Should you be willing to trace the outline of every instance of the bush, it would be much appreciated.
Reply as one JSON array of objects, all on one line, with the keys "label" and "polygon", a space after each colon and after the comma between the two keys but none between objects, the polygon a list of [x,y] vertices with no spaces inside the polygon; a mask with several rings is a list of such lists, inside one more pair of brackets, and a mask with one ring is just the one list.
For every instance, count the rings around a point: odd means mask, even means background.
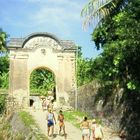
[{"label": "bush", "polygon": [[6,95],[0,95],[0,114],[2,114],[6,109]]}]

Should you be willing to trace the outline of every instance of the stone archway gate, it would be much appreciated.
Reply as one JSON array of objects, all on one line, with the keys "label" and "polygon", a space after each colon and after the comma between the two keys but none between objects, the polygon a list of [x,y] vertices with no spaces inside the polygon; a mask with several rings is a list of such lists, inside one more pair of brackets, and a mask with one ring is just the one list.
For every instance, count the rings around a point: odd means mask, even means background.
[{"label": "stone archway gate", "polygon": [[10,42],[9,42],[8,46],[10,53],[9,57],[10,59],[10,73],[9,96],[11,96],[15,98],[19,105],[23,107],[27,107],[29,106],[29,102],[30,88],[29,90],[30,82],[30,75],[33,70],[41,67],[46,68],[51,71],[55,75],[56,89],[56,100],[60,105],[62,102],[66,105],[69,105],[69,96],[75,89],[75,71],[75,66],[76,58],[75,60],[76,50],[75,45],[72,41],[66,40],[60,40],[55,36],[49,33],[34,33],[24,38],[11,38]]}]

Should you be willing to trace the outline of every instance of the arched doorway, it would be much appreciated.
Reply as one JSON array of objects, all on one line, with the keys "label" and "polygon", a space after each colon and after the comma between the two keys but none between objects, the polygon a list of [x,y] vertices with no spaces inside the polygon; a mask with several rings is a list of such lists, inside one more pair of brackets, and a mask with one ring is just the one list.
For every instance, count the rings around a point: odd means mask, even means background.
[{"label": "arched doorway", "polygon": [[[51,95],[51,99],[54,101],[57,99],[54,96],[54,91],[53,91],[56,85],[55,80],[55,76],[53,72],[49,70],[45,67],[40,67],[35,69],[34,69],[30,75],[30,102],[32,102],[32,100],[37,102],[42,102],[40,101],[44,99],[45,98],[49,98]],[[31,106],[31,103],[30,104]]]}]

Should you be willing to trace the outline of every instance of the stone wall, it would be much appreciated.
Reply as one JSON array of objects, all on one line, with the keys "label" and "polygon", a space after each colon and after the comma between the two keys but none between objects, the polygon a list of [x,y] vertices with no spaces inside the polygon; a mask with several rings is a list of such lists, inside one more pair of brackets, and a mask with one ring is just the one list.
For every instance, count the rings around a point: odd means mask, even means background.
[{"label": "stone wall", "polygon": [[[78,110],[88,113],[92,118],[98,118],[102,120],[103,124],[104,124],[109,127],[111,127],[114,131],[120,133],[123,129],[123,132],[127,140],[139,140],[140,138],[140,132],[139,134],[140,126],[140,108],[139,110],[140,102],[140,94],[136,92],[133,92],[119,88],[118,89],[114,89],[111,87],[100,87],[96,82],[92,82],[79,88],[78,89],[77,94],[78,98],[77,103]],[[75,94],[72,94],[71,99],[71,104],[74,108],[75,106]]]}]

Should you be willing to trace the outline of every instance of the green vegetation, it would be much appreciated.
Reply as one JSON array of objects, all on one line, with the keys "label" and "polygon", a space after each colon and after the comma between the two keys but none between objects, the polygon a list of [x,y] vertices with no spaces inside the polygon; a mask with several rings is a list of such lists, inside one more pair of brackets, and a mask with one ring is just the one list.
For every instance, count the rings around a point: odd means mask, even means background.
[{"label": "green vegetation", "polygon": [[0,51],[1,53],[0,54],[4,53],[6,50],[6,39],[8,36],[0,27]]},{"label": "green vegetation", "polygon": [[[42,133],[39,128],[32,116],[28,113],[24,111],[21,111],[21,112],[9,114],[8,117],[6,114],[4,117],[0,118],[0,140],[10,139],[17,140],[33,139],[40,140],[48,140],[48,138],[43,134]],[[15,119],[16,117],[16,121]]]},{"label": "green vegetation", "polygon": [[9,63],[8,56],[6,55],[2,56],[0,56],[0,88],[3,89],[8,89],[9,81]]},{"label": "green vegetation", "polygon": [[1,88],[0,93],[0,113],[1,115],[4,111],[5,113],[6,105],[6,101],[5,103],[6,95],[3,94],[5,94],[7,89],[8,89],[8,83],[9,71],[8,73],[9,69],[9,63],[7,54],[6,45],[6,38],[8,37],[6,33],[0,28],[0,90]]},{"label": "green vegetation", "polygon": [[[93,118],[92,118],[91,115],[88,114],[83,112],[77,111],[64,111],[63,114],[64,112],[65,120],[71,123],[78,128],[80,128],[80,125],[83,120],[84,117],[87,116],[89,122],[91,122]],[[95,119],[96,119],[96,122],[100,124],[102,124],[102,122],[99,118],[94,118]]]},{"label": "green vegetation", "polygon": [[94,3],[99,0],[90,0],[87,6],[83,9],[82,14],[87,19],[86,23],[90,23],[97,18],[95,17],[101,18],[98,24],[94,30],[92,34],[92,40],[95,41],[96,47],[103,50],[102,54],[94,60],[92,68],[93,77],[97,78],[99,82],[100,80],[101,89],[99,90],[98,99],[104,99],[104,105],[112,100],[112,106],[115,106],[114,101],[115,95],[119,89],[123,89],[123,94],[119,95],[121,99],[119,101],[119,105],[124,106],[124,110],[122,119],[120,124],[123,130],[124,127],[128,134],[130,139],[140,139],[139,130],[140,127],[136,124],[140,117],[140,112],[139,108],[140,104],[140,65],[139,67],[140,61],[140,51],[139,46],[140,42],[140,38],[139,34],[140,30],[140,0],[115,0],[109,1],[105,0],[104,3]]},{"label": "green vegetation", "polygon": [[22,120],[26,127],[30,128],[33,134],[36,138],[38,140],[42,139],[43,140],[47,140],[47,138],[44,134],[43,135],[39,129],[39,127],[36,123],[32,116],[27,112],[23,111],[22,111],[20,112],[19,113],[20,119]]},{"label": "green vegetation", "polygon": [[4,113],[6,108],[6,95],[0,95],[0,114]]},{"label": "green vegetation", "polygon": [[88,115],[85,113],[78,111],[64,111],[65,120],[69,121],[70,122],[77,127],[80,128],[80,124],[83,119],[84,116],[88,116],[88,118],[90,118],[89,115]]},{"label": "green vegetation", "polygon": [[22,112],[19,112],[19,115],[21,119],[27,127],[31,127],[29,126],[34,125],[36,124],[35,121],[30,114],[24,111],[20,111]]},{"label": "green vegetation", "polygon": [[55,78],[53,73],[45,69],[36,69],[38,70],[34,70],[31,74],[31,76],[30,81],[31,79],[30,85],[31,95],[42,95],[47,96],[48,92],[49,91],[53,91],[53,90],[55,87]]},{"label": "green vegetation", "polygon": [[[106,13],[105,11],[109,10],[109,15],[107,14],[101,21],[102,24],[98,24],[92,35],[92,40],[95,41],[95,42],[97,49],[103,48],[103,52],[100,56],[95,59],[92,65],[92,72],[93,76],[99,79],[105,84],[114,86],[119,87],[117,86],[122,87],[131,91],[135,91],[138,92],[140,91],[139,66],[139,47],[140,41],[139,32],[140,28],[139,15],[139,8],[140,2],[136,0],[132,2],[128,0],[119,0],[107,2],[106,0],[104,5],[100,4],[96,6],[95,1],[91,0],[90,0],[89,4],[83,9],[82,13],[86,13],[85,14],[94,17],[94,6],[98,7],[100,9],[96,10],[102,14],[102,12]],[[113,10],[112,12],[111,7],[111,6],[108,5],[110,4],[114,5]],[[90,15],[90,11],[92,14]],[[88,11],[89,13],[86,12]]]},{"label": "green vegetation", "polygon": [[92,72],[92,65],[94,61],[91,57],[91,59],[85,58],[83,58],[81,50],[81,47],[80,46],[76,46],[78,47],[78,51],[77,66],[77,83],[78,87],[79,87],[88,83],[92,81],[94,77],[91,75],[93,75]]},{"label": "green vegetation", "polygon": [[[107,80],[107,84],[110,84],[117,87],[122,87],[126,89],[131,92],[132,91],[140,92],[140,82],[139,76],[140,78],[139,71],[139,65],[140,61],[139,56],[139,43],[140,43],[138,34],[140,25],[138,17],[139,17],[139,11],[138,13],[139,3],[134,0],[132,3],[128,4],[128,6],[122,11],[117,13],[110,18],[109,17],[105,20],[103,22],[102,26],[98,27],[92,34],[92,38],[95,42],[99,49],[99,45],[104,50],[102,54],[101,53],[101,58],[96,58],[101,60],[100,61],[100,65],[97,67],[103,67],[103,69],[101,69],[101,73],[104,74],[100,77],[105,83]],[[135,7],[135,5],[138,5],[138,7]],[[134,25],[131,28],[130,25]]]},{"label": "green vegetation", "polygon": [[[10,122],[3,122],[3,120],[0,120],[0,127],[1,125],[0,130],[0,140],[4,140],[4,139],[9,137],[10,136],[10,132],[9,131],[11,127],[9,123]],[[2,125],[2,123],[3,123],[3,124]]]}]

